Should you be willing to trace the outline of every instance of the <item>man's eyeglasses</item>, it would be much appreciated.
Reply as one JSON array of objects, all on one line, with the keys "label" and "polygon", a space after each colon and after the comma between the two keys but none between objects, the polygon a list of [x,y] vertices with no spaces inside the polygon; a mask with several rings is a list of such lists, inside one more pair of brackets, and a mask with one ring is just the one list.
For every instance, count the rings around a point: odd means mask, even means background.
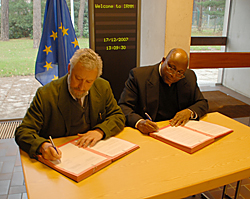
[{"label": "man's eyeglasses", "polygon": [[166,72],[170,74],[170,75],[174,75],[177,77],[175,78],[181,79],[185,78],[185,75],[179,72],[180,71],[175,71],[177,70],[168,65],[168,63],[166,63],[166,66],[168,70]]}]

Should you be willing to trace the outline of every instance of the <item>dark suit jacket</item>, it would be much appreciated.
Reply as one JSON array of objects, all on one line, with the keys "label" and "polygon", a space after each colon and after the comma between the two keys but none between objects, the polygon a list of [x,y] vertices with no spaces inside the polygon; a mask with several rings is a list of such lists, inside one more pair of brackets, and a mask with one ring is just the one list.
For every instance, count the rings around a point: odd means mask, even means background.
[{"label": "dark suit jacket", "polygon": [[[71,113],[70,104],[71,97],[68,90],[67,75],[63,77],[39,88],[25,116],[21,125],[17,129],[15,133],[15,139],[20,148],[30,154],[30,157],[36,158],[36,153],[41,144],[47,140],[50,134],[54,138],[67,136],[70,135],[71,117],[75,114]],[[125,122],[125,118],[113,95],[110,85],[107,81],[101,78],[97,78],[89,91],[90,129],[100,128],[104,133],[106,138],[118,133],[124,128]]]},{"label": "dark suit jacket", "polygon": [[[126,81],[125,86],[118,103],[121,107],[125,115],[126,119],[126,123],[128,126],[135,127],[135,125],[138,120],[143,118],[146,119],[145,112],[149,114],[154,121],[156,117],[159,103],[165,103],[159,101],[159,78],[161,78],[159,75],[159,64],[151,66],[141,67],[135,68],[130,71],[128,80]],[[180,80],[176,83],[177,87],[179,111],[188,108],[196,112],[198,116],[197,120],[204,115],[205,115],[208,109],[208,102],[204,98],[197,85],[197,79],[195,73],[191,70],[187,69],[185,73],[185,78]]]}]

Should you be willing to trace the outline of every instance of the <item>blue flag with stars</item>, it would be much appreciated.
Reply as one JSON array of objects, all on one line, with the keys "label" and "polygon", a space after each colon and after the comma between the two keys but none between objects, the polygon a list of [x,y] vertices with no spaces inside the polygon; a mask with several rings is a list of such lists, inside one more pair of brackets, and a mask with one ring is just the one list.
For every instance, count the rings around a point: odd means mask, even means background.
[{"label": "blue flag with stars", "polygon": [[47,0],[46,5],[44,18],[43,31],[38,52],[37,57],[35,68],[35,78],[43,85],[44,85],[67,74],[68,63],[76,50],[79,49],[79,46],[75,33],[71,20],[69,10],[65,0]]}]

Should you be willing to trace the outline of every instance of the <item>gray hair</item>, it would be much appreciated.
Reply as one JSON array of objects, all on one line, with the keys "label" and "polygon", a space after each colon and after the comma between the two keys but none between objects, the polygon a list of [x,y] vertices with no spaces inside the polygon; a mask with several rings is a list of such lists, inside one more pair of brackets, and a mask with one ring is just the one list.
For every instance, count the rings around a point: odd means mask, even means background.
[{"label": "gray hair", "polygon": [[70,70],[79,62],[87,69],[92,70],[97,68],[98,70],[98,72],[97,77],[101,76],[102,72],[102,68],[103,66],[101,57],[91,49],[87,48],[83,48],[85,49],[78,49],[74,54],[70,60],[70,66],[71,64]]}]

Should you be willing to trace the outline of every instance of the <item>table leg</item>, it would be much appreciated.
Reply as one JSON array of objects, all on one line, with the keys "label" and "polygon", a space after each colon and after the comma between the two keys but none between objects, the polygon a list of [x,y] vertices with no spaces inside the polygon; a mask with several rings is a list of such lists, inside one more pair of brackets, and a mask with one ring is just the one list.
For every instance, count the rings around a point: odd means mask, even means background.
[{"label": "table leg", "polygon": [[[241,186],[242,181],[240,180],[241,181],[237,181],[237,183],[235,193],[234,199],[238,199],[239,194]],[[233,199],[231,197],[226,194],[227,186],[229,185],[224,185],[222,195],[222,199]]]},{"label": "table leg", "polygon": [[237,184],[235,193],[235,197],[233,198],[238,199],[239,194],[242,182],[242,180],[238,181]]}]

